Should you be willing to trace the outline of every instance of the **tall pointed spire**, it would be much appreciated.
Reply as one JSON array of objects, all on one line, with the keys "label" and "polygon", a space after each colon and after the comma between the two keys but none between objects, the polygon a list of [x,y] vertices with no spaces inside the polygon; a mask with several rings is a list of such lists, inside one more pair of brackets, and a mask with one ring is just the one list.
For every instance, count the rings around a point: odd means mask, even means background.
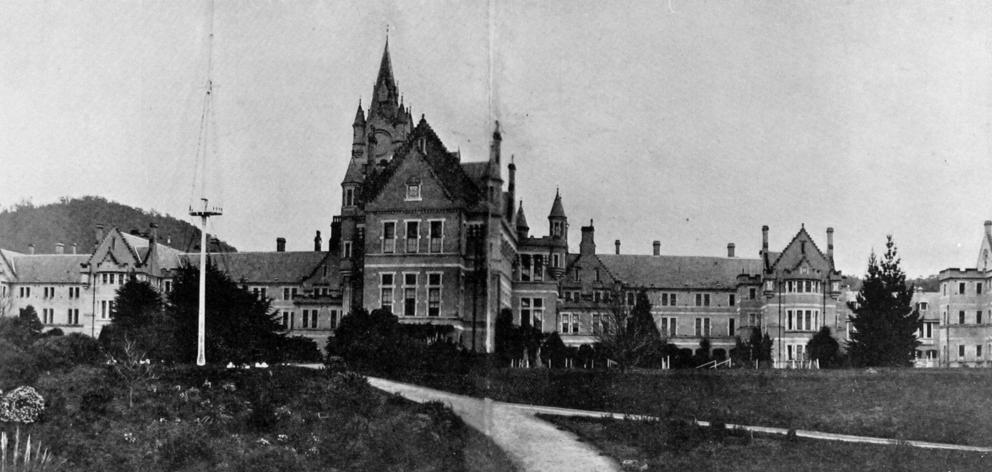
[{"label": "tall pointed spire", "polygon": [[559,189],[556,188],[556,194],[554,199],[552,208],[549,214],[549,218],[555,217],[559,217],[563,218],[566,217],[565,211],[564,211],[560,194]]},{"label": "tall pointed spire", "polygon": [[392,117],[395,113],[398,107],[398,92],[393,73],[390,59],[388,37],[387,37],[382,56],[379,71],[375,83],[372,97],[370,105],[370,111],[373,115],[378,112],[385,112],[388,116]]}]

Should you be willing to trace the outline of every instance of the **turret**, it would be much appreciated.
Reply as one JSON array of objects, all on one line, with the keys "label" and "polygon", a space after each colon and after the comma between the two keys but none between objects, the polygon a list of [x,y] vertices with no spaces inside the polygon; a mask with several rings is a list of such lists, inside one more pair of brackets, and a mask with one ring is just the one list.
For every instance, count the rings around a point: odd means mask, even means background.
[{"label": "turret", "polygon": [[502,199],[502,181],[500,163],[500,155],[501,139],[500,126],[498,121],[496,121],[490,148],[490,156],[487,166],[485,178],[487,185],[488,201],[496,213],[505,211]]},{"label": "turret", "polygon": [[362,156],[366,141],[366,121],[364,112],[360,101],[358,106],[353,124],[353,146],[352,157],[357,158]]},{"label": "turret", "polygon": [[526,239],[529,235],[529,227],[523,209],[522,202],[520,202],[520,205],[516,213],[516,228],[518,240],[522,240]]},{"label": "turret", "polygon": [[[515,200],[515,178],[516,168],[513,155],[511,155],[511,161],[508,165],[508,176],[509,180],[508,187],[508,193],[506,205],[507,209],[505,213],[508,220],[513,221],[513,212]],[[521,203],[521,209],[522,207],[522,201]]]},{"label": "turret", "polygon": [[565,241],[567,244],[567,218],[562,203],[560,192],[556,188],[556,193],[551,210],[548,216],[549,224],[549,233],[553,239],[559,239]]}]

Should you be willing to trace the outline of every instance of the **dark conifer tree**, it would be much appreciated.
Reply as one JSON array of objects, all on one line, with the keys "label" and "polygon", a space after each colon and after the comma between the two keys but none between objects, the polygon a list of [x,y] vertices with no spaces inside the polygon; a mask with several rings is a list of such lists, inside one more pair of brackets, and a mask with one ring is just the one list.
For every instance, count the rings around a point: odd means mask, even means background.
[{"label": "dark conifer tree", "polygon": [[912,289],[907,287],[905,274],[899,266],[901,261],[891,235],[888,235],[886,245],[886,251],[880,262],[873,251],[869,258],[867,272],[855,303],[848,303],[854,314],[850,319],[853,328],[848,346],[848,351],[854,364],[862,366],[911,366],[919,343],[915,335],[922,323],[920,313],[911,306]]}]

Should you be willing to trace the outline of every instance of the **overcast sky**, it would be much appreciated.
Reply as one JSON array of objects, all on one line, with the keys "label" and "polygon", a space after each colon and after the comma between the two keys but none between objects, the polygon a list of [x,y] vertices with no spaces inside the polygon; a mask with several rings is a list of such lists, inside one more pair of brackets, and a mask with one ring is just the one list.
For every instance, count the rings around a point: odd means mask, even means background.
[{"label": "overcast sky", "polygon": [[242,250],[272,250],[277,236],[287,237],[289,250],[310,250],[315,229],[328,234],[331,217],[340,210],[340,183],[350,154],[351,124],[359,98],[368,103],[388,26],[395,77],[416,118],[423,113],[451,150],[461,148],[464,160],[485,160],[493,118],[502,122],[504,156],[516,155],[519,190],[533,233],[544,234],[555,187],[560,187],[576,250],[579,227],[594,218],[599,252],[612,252],[614,239],[621,239],[624,253],[650,253],[652,240],[660,240],[664,254],[721,256],[734,241],[739,256],[755,257],[761,245],[761,225],[769,224],[772,250],[781,250],[803,223],[824,250],[826,226],[835,227],[836,262],[845,273],[862,274],[869,251],[883,247],[886,233],[894,234],[909,275],[927,275],[947,267],[974,266],[984,220],[992,218],[992,6],[987,2],[733,2],[668,0],[631,2],[442,2],[215,1],[213,54],[208,53],[209,3],[205,1],[0,1],[0,206],[28,199],[39,205],[64,196],[95,195],[188,219],[187,207],[199,197],[195,168],[209,55],[216,89],[207,145],[207,196],[224,207],[224,215],[212,221],[213,232]]}]

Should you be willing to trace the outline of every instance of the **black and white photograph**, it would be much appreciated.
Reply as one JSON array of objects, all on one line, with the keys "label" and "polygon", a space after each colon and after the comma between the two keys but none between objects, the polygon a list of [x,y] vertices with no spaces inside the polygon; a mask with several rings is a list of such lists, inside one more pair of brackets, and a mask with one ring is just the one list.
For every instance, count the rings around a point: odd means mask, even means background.
[{"label": "black and white photograph", "polygon": [[0,472],[163,471],[986,471],[992,468],[992,6],[986,1],[752,0],[538,1],[520,0],[0,0]]}]

